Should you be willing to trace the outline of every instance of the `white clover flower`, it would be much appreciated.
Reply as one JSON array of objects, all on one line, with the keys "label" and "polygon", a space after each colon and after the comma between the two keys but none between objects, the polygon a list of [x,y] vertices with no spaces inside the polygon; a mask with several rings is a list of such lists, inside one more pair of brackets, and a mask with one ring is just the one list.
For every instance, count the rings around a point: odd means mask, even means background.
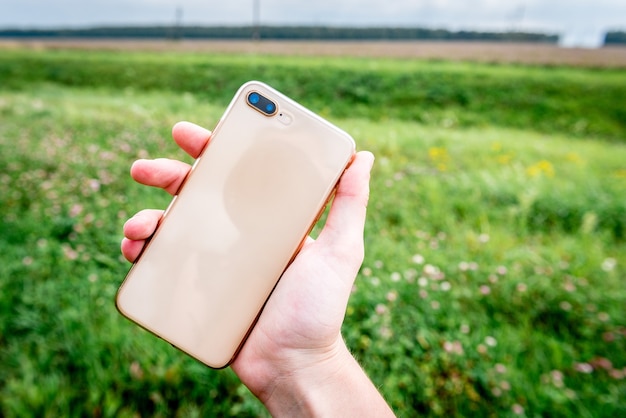
[{"label": "white clover flower", "polygon": [[377,304],[375,308],[375,310],[376,314],[381,315],[385,314],[387,311],[387,307],[383,304]]},{"label": "white clover flower", "polygon": [[500,363],[497,363],[494,367],[496,372],[500,374],[502,374],[506,373],[507,369],[506,366]]},{"label": "white clover flower", "polygon": [[618,261],[614,258],[607,258],[602,262],[601,267],[605,272],[609,272],[613,270],[616,266]]},{"label": "white clover flower", "polygon": [[574,371],[575,370],[581,373],[588,374],[592,373],[593,371],[593,366],[592,366],[588,363],[575,363],[574,367]]},{"label": "white clover flower", "polygon": [[438,270],[437,267],[434,266],[430,264],[426,264],[423,269],[424,273],[427,275],[431,276],[436,274]]}]

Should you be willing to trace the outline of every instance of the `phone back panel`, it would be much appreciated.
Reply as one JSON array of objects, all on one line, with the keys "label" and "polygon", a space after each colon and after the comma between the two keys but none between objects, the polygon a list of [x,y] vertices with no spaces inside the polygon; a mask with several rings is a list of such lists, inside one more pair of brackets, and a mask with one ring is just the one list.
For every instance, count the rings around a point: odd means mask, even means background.
[{"label": "phone back panel", "polygon": [[[259,82],[250,82],[241,87],[214,131],[209,144],[197,160],[179,193],[172,201],[152,238],[129,272],[117,295],[117,308],[123,315],[209,366],[219,368],[227,366],[233,359],[271,292],[330,196],[338,180],[354,154],[355,144],[350,136],[271,88]],[[255,90],[277,103],[277,113],[269,118],[246,103],[246,94]]]}]

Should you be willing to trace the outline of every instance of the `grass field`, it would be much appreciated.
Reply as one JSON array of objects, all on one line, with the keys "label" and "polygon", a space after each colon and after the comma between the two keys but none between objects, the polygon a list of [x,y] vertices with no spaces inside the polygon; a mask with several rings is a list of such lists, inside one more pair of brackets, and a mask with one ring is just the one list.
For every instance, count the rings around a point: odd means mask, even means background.
[{"label": "grass field", "polygon": [[399,416],[554,416],[609,417],[626,415],[626,116],[623,109],[626,81],[623,70],[421,61],[416,59],[307,57],[179,52],[125,52],[12,48],[0,54],[0,392],[0,416],[259,416],[264,409],[229,370],[211,371],[123,319],[115,310],[113,296],[129,266],[118,254],[122,223],[143,207],[165,207],[169,199],[166,193],[134,185],[127,173],[131,162],[140,157],[186,158],[170,139],[171,125],[183,118],[212,128],[239,83],[254,78],[265,80],[334,121],[354,136],[360,149],[372,150],[376,156],[366,234],[366,257],[350,302],[344,328],[346,341]]}]

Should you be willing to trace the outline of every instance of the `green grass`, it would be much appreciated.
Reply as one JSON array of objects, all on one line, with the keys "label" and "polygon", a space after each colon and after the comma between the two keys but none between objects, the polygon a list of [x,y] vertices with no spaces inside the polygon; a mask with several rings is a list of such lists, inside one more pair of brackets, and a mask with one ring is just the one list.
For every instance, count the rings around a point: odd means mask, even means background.
[{"label": "green grass", "polygon": [[[143,207],[164,207],[169,199],[164,192],[134,185],[127,171],[135,158],[168,156],[188,160],[169,138],[172,124],[184,118],[212,128],[241,77],[275,80],[286,93],[318,109],[354,136],[360,149],[371,149],[376,156],[366,232],[366,258],[349,305],[344,330],[345,338],[374,381],[400,416],[618,416],[626,414],[626,273],[626,177],[623,117],[601,119],[583,94],[561,96],[563,90],[588,86],[592,95],[607,92],[601,106],[605,114],[621,115],[622,103],[610,94],[621,94],[616,72],[374,60],[328,60],[233,56],[203,57],[176,55],[57,52],[3,52],[0,68],[13,70],[0,91],[0,416],[13,416],[258,415],[264,410],[229,370],[211,371],[123,319],[116,311],[112,299],[129,266],[119,255],[120,228],[127,217]],[[552,100],[583,113],[591,126],[614,126],[610,130],[575,129],[529,107],[512,113],[494,106],[504,92],[494,92],[476,107],[466,105],[468,123],[458,119],[457,105],[419,100],[420,93],[402,105],[391,103],[386,118],[374,115],[371,102],[325,96],[336,83],[357,88],[364,79],[380,80],[394,98],[405,93],[397,78],[416,73],[449,80],[454,91],[470,91],[478,79],[485,86],[520,84],[520,92],[543,86],[534,99],[539,109],[550,109]],[[188,72],[203,81],[201,68],[234,69],[233,81],[222,75],[224,83],[179,93],[168,73]],[[142,86],[138,77],[119,80],[97,77],[98,70],[124,74],[128,68],[156,68],[151,85]],[[413,107],[436,117],[411,118],[397,107]],[[324,73],[324,91],[315,92],[311,79]],[[276,74],[289,68],[301,70],[280,79]],[[549,85],[560,98],[550,99]],[[82,62],[86,70],[71,75]],[[80,75],[82,82],[66,81]]]},{"label": "green grass", "polygon": [[125,89],[189,92],[224,105],[230,100],[233,91],[250,78],[258,78],[292,94],[316,111],[341,117],[360,117],[382,121],[397,119],[460,127],[493,125],[525,129],[529,127],[547,133],[566,133],[577,137],[598,136],[621,141],[626,137],[626,110],[614,104],[626,98],[626,86],[622,70],[602,70],[503,66],[420,61],[352,58],[272,57],[253,55],[214,55],[167,53],[127,53],[64,51],[37,51],[5,50],[0,60],[0,77],[5,87],[17,88],[34,83],[49,82],[78,87],[98,86]]}]

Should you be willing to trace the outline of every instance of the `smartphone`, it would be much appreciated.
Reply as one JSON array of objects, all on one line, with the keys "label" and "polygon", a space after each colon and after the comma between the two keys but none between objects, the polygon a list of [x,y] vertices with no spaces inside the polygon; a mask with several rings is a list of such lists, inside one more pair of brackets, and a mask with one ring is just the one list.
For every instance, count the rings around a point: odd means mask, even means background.
[{"label": "smartphone", "polygon": [[267,85],[252,80],[240,88],[212,133],[210,141],[196,161],[182,186],[167,208],[155,232],[131,268],[117,293],[116,306],[122,315],[210,367],[223,368],[232,362],[255,323],[276,284],[299,250],[330,198],[341,176],[355,155],[355,143],[348,134]]}]

